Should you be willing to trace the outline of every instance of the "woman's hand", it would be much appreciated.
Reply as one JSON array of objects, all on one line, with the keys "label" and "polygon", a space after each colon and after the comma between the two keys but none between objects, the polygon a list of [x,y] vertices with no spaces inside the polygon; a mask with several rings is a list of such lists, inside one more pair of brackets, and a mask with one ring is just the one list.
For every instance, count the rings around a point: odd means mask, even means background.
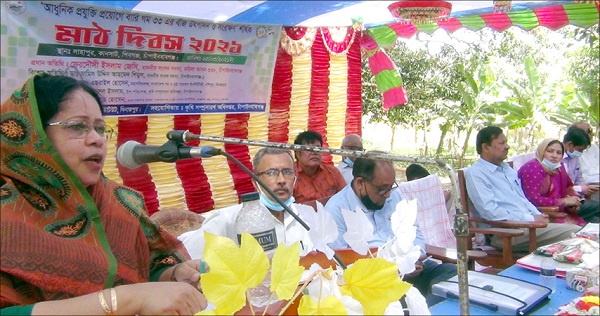
[{"label": "woman's hand", "polygon": [[119,314],[159,315],[165,314],[188,315],[192,315],[206,308],[207,304],[206,298],[192,285],[182,282],[149,282],[143,283],[120,286],[115,288],[119,302]]},{"label": "woman's hand", "polygon": [[201,274],[209,271],[208,265],[197,258],[196,260],[190,260],[180,263],[173,268],[172,273],[172,281],[185,282],[195,287],[199,287],[199,283]]},{"label": "woman's hand", "polygon": [[576,206],[579,207],[580,205],[580,198],[577,196],[567,196],[563,198],[565,202],[565,206],[570,207]]}]

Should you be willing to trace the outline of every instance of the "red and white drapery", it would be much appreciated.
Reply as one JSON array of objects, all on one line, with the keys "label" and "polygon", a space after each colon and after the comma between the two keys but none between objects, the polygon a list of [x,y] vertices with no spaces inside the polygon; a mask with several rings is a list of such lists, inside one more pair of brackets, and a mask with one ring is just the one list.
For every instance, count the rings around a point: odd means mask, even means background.
[{"label": "red and white drapery", "polygon": [[[361,134],[361,65],[360,30],[351,27],[317,28],[305,28],[283,27],[282,34],[275,67],[269,113],[120,117],[107,117],[107,124],[118,127],[118,136],[111,141],[105,171],[107,176],[144,193],[150,214],[160,210],[178,208],[200,213],[238,203],[238,196],[254,190],[249,176],[223,156],[182,160],[173,164],[161,163],[148,164],[132,171],[119,165],[114,157],[118,146],[131,139],[149,145],[162,145],[166,140],[165,134],[170,130],[189,130],[193,133],[218,137],[229,137],[287,143],[291,143],[299,132],[309,129],[322,133],[325,147],[339,148],[342,138],[347,134]],[[195,141],[188,144],[194,146],[214,146],[225,150],[251,169],[251,159],[260,148],[253,146]],[[328,155],[323,158],[328,163],[339,160]]]}]

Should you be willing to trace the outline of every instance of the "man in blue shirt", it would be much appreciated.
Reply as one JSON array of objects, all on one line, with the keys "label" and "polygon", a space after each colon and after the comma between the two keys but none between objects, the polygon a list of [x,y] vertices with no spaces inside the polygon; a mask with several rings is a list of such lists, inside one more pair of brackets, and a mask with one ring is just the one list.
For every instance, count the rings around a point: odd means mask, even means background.
[{"label": "man in blue shirt", "polygon": [[[501,128],[493,126],[483,128],[477,135],[476,146],[477,153],[481,156],[479,160],[466,170],[465,177],[468,194],[479,216],[487,220],[496,221],[540,221],[548,224],[547,228],[536,228],[536,238],[538,246],[542,246],[570,238],[571,234],[579,230],[579,226],[567,223],[549,223],[547,215],[542,213],[526,198],[516,171],[504,161],[507,157],[509,146]],[[520,252],[528,252],[528,229],[522,229],[525,235],[512,238],[513,251]],[[502,249],[502,238],[494,235],[491,239],[491,245],[498,249]]]},{"label": "man in blue shirt", "polygon": [[[362,210],[373,226],[373,240],[369,241],[369,246],[376,247],[381,246],[394,236],[391,226],[391,215],[396,209],[396,205],[403,199],[397,187],[393,165],[390,161],[361,158],[357,158],[354,163],[353,170],[353,181],[341,191],[331,197],[325,206],[336,222],[338,229],[338,240],[328,245],[334,249],[350,247],[342,237],[347,230],[341,211],[343,209],[351,211]],[[404,280],[414,285],[425,297],[430,307],[443,299],[430,293],[432,285],[456,275],[456,266],[452,264],[438,264],[431,260],[425,260],[425,240],[415,220],[414,224],[417,228],[417,234],[414,244],[421,248],[421,256],[415,264],[415,271],[410,274],[404,276]]]}]

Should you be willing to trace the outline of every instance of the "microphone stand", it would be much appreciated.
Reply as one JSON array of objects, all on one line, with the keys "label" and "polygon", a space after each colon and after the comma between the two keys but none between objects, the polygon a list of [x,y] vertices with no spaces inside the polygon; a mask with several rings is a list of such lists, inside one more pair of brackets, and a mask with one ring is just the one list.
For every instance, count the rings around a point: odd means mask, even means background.
[{"label": "microphone stand", "polygon": [[[249,169],[237,159],[228,153],[220,149],[216,149],[217,153],[214,155],[218,154],[222,155],[234,162],[238,166],[245,172],[263,189],[279,204],[284,208],[284,210],[302,225],[308,232],[311,228],[288,206]],[[173,142],[178,146],[183,144],[188,132],[187,130],[185,131],[171,131],[167,134],[168,142],[163,145],[164,147],[168,143]],[[340,257],[335,253],[333,257],[336,262],[343,268],[341,269],[346,269],[347,267]]]}]

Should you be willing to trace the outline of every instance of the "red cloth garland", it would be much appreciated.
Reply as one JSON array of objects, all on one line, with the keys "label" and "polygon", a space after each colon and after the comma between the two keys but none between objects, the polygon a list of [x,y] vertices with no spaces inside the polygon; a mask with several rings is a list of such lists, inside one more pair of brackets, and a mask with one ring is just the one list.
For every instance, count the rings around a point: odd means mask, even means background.
[{"label": "red cloth garland", "polygon": [[[311,52],[312,56],[311,87],[309,106],[309,116],[308,129],[320,133],[323,137],[323,146],[327,147],[327,137],[326,133],[329,86],[329,61],[330,63],[329,53],[326,48],[322,36],[316,36]],[[332,157],[328,154],[323,154],[323,162],[328,163],[332,163]]]},{"label": "red cloth garland", "polygon": [[[190,211],[198,213],[205,212],[214,208],[214,201],[210,198],[212,194],[210,184],[204,169],[201,158],[195,159],[185,159],[177,161],[175,166],[183,187],[187,206]],[[200,115],[176,115],[174,118],[174,129],[179,130],[188,130],[194,134],[201,134],[201,122]],[[189,146],[199,146],[200,140],[193,140],[185,144]]]},{"label": "red cloth garland", "polygon": [[[248,120],[251,114],[226,114],[225,124],[224,137],[230,137],[244,139],[248,139]],[[239,195],[255,191],[251,181],[251,177],[235,163],[228,159],[228,163],[233,180],[235,189]],[[245,166],[249,169],[253,170],[250,158],[248,146],[244,145],[224,143],[224,147],[225,151],[240,161]]]},{"label": "red cloth garland", "polygon": [[279,45],[272,85],[272,92],[270,101],[268,133],[268,141],[286,143],[288,142],[289,124],[289,112],[291,101],[292,72],[293,70],[292,57],[288,54]]},{"label": "red cloth garland", "polygon": [[348,61],[347,94],[348,92],[346,113],[345,130],[346,135],[353,134],[362,135],[362,78],[362,71],[361,48],[359,42],[355,40],[348,51],[347,57]]},{"label": "red cloth garland", "polygon": [[[144,195],[147,209],[150,215],[159,210],[158,194],[152,177],[150,174],[148,164],[135,169],[127,169],[117,162],[117,166],[124,185],[139,191]],[[136,117],[120,117],[118,120],[117,146],[119,147],[127,141],[132,140],[144,144],[146,143],[146,136],[148,116],[138,116]]]}]

